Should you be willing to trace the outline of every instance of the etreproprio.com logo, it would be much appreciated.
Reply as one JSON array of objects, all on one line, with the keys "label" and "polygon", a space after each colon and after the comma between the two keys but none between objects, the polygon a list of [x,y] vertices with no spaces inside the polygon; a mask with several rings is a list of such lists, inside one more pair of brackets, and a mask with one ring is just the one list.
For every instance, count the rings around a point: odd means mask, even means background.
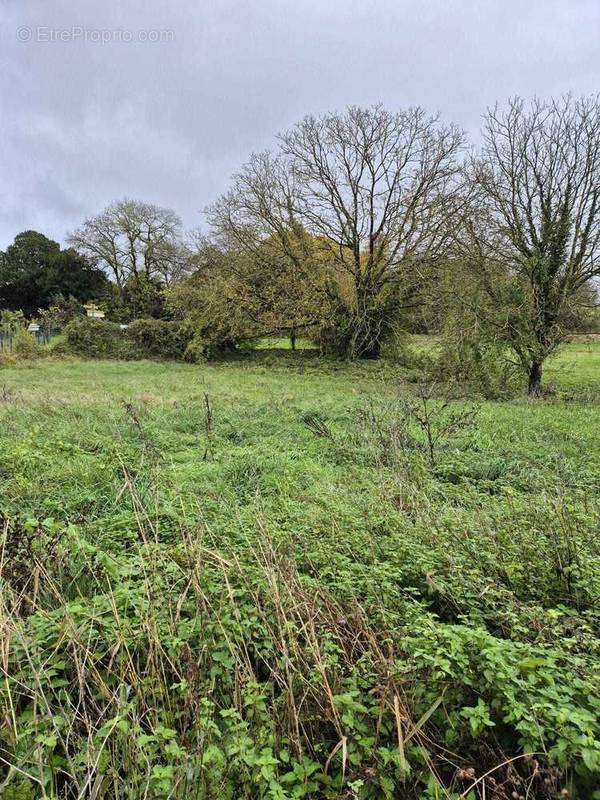
[{"label": "etreproprio.com logo", "polygon": [[16,37],[19,42],[54,43],[60,43],[79,42],[97,44],[125,43],[169,43],[175,41],[175,32],[170,29],[142,29],[136,30],[119,28],[111,29],[89,28],[82,26],[73,26],[65,28],[57,28],[42,25],[33,27],[27,26],[21,26],[16,29]]}]

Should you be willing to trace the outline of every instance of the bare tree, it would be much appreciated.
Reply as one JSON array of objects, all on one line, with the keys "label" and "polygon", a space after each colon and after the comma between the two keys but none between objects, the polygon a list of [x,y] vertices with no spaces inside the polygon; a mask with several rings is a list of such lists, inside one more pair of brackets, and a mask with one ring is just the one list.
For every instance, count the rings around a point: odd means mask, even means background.
[{"label": "bare tree", "polygon": [[100,214],[86,220],[82,226],[70,235],[69,243],[102,266],[121,290],[129,277],[143,274],[150,278],[158,278],[167,284],[186,273],[189,266],[189,254],[181,239],[181,220],[172,210],[128,199],[111,204]]},{"label": "bare tree", "polygon": [[343,114],[328,114],[318,118],[310,116],[280,137],[279,153],[255,155],[235,179],[233,189],[212,208],[211,220],[221,231],[228,230],[242,246],[251,247],[263,236],[277,235],[289,257],[301,270],[304,258],[301,231],[322,247],[336,274],[351,291],[337,298],[344,301],[345,347],[347,357],[378,355],[387,321],[386,314],[400,278],[411,272],[418,275],[421,265],[438,255],[447,241],[448,223],[456,198],[457,157],[464,138],[456,127],[445,127],[418,107],[392,114],[377,105],[366,109],[351,107]]},{"label": "bare tree", "polygon": [[568,321],[579,298],[589,297],[589,284],[600,272],[600,105],[597,97],[576,100],[567,96],[550,102],[535,101],[527,108],[520,98],[511,99],[506,109],[494,108],[485,115],[484,142],[480,156],[470,165],[471,213],[462,229],[461,254],[473,267],[490,299],[492,308],[506,308],[508,312],[496,316],[495,320],[528,376],[529,395],[540,394],[543,363],[564,338]]}]

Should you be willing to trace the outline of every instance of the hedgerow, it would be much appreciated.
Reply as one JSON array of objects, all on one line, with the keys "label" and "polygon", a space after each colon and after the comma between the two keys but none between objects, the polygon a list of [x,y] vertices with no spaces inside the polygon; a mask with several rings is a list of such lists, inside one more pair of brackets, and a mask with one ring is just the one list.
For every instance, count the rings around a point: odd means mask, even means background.
[{"label": "hedgerow", "polygon": [[137,319],[126,327],[104,320],[82,318],[71,321],[66,327],[64,332],[68,349],[74,354],[92,358],[134,359],[151,358],[182,360],[192,336],[181,322],[149,319]]}]

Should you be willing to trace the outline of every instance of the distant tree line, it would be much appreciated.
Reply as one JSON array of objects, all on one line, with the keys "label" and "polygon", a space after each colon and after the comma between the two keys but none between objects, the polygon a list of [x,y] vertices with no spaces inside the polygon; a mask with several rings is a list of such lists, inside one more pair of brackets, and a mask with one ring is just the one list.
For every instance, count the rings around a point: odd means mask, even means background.
[{"label": "distant tree line", "polygon": [[184,319],[194,332],[193,348],[207,356],[234,349],[268,335],[288,335],[293,346],[299,335],[310,337],[323,352],[349,359],[378,357],[407,329],[419,327],[441,334],[447,368],[468,377],[469,370],[510,362],[526,377],[529,394],[540,394],[544,361],[596,305],[595,280],[600,273],[600,106],[597,99],[565,97],[555,101],[526,103],[517,98],[486,111],[479,151],[469,149],[462,131],[417,107],[393,113],[378,106],[308,117],[278,137],[275,150],[254,154],[233,178],[231,188],[208,209],[209,232],[183,235],[180,218],[170,210],[132,200],[116,202],[71,233],[68,250],[32,231],[21,233],[0,259],[0,307],[23,309],[28,315],[50,307],[56,298],[99,301],[115,322],[145,317]]}]

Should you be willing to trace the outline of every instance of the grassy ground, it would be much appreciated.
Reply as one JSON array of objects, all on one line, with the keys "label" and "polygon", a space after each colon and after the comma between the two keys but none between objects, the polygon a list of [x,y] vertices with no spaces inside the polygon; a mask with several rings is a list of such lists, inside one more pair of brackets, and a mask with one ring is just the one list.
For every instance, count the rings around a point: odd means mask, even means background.
[{"label": "grassy ground", "polygon": [[[406,427],[406,399],[414,392],[401,369],[375,363],[350,366],[321,362],[309,353],[259,356],[216,365],[50,361],[0,369],[0,506],[4,525],[1,665],[3,669],[0,792],[6,797],[233,797],[472,797],[593,797],[600,769],[598,492],[600,488],[600,343],[570,343],[546,371],[558,394],[545,401],[483,402],[476,423],[440,440],[431,463],[415,420]],[[434,402],[434,433],[447,422]]]},{"label": "grassy ground", "polygon": [[[291,343],[289,338],[281,337],[268,337],[260,340],[256,345],[256,349],[262,350],[265,349],[291,349]],[[296,350],[306,350],[317,349],[314,344],[308,339],[301,337],[299,337],[296,342]]]},{"label": "grassy ground", "polygon": [[581,341],[573,342],[565,346],[550,363],[548,374],[551,380],[555,381],[559,387],[573,387],[586,386],[594,388],[596,391],[600,390],[600,340],[590,337],[581,337]]}]

